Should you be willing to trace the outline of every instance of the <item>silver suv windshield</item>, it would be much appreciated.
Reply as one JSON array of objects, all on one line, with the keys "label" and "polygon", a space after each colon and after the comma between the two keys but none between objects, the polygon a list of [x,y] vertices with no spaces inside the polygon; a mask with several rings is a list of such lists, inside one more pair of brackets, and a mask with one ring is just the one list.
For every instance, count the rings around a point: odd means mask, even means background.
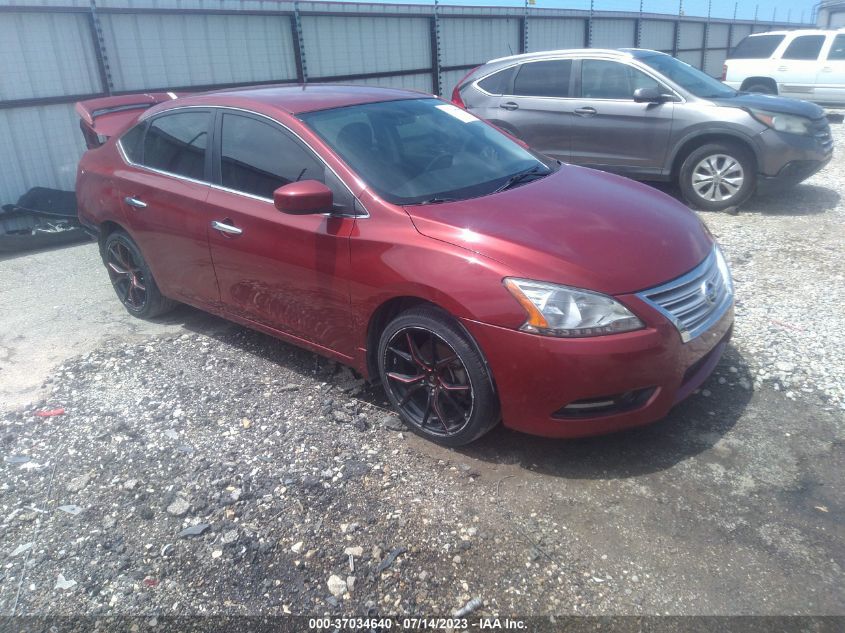
[{"label": "silver suv windshield", "polygon": [[501,132],[462,109],[437,99],[425,98],[354,105],[298,115],[318,135],[366,182],[383,198],[395,204],[431,204],[478,197],[522,184],[551,173],[558,165],[553,161],[545,162]]},{"label": "silver suv windshield", "polygon": [[638,57],[639,61],[647,65],[697,97],[702,98],[727,98],[735,96],[737,92],[724,84],[701,71],[668,55],[655,54]]}]

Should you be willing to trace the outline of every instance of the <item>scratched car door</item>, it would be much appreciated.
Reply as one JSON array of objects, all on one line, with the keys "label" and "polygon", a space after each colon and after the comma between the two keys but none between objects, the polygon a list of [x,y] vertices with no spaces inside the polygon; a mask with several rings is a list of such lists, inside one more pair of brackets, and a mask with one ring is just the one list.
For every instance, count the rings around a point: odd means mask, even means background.
[{"label": "scratched car door", "polygon": [[350,262],[349,239],[355,220],[347,214],[288,215],[276,209],[272,199],[275,188],[300,180],[319,180],[337,191],[336,203],[342,204],[342,189],[336,185],[334,176],[310,150],[283,127],[264,117],[223,111],[218,114],[219,151],[216,159],[220,187],[213,188],[207,202],[213,216],[208,226],[210,247],[224,308],[235,316],[260,324],[348,356],[352,354],[348,276]]}]

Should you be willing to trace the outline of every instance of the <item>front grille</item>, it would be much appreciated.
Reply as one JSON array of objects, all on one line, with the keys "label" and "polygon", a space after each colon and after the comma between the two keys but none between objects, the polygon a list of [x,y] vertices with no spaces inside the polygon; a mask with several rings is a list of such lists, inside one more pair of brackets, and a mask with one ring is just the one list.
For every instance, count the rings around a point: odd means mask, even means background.
[{"label": "front grille", "polygon": [[731,305],[733,300],[733,289],[729,271],[721,254],[715,247],[709,256],[698,266],[687,274],[660,286],[637,293],[640,298],[654,307],[670,320],[677,328],[684,342],[688,342],[703,333],[719,319]]},{"label": "front grille", "polygon": [[833,146],[833,141],[830,129],[829,123],[826,117],[821,117],[823,118],[813,120],[813,134],[820,145],[825,152],[832,150]]}]

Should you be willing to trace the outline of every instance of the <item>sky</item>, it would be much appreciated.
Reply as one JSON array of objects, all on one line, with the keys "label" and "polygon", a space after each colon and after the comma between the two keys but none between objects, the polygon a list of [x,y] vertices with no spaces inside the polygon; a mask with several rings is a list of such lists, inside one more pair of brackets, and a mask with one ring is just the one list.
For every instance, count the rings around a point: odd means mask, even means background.
[{"label": "sky", "polygon": [[[802,15],[805,22],[810,22],[815,0],[744,0],[740,2],[733,0],[642,0],[643,11],[648,12],[677,14],[682,1],[685,15],[707,16],[709,4],[711,17],[732,18],[736,6],[736,17],[740,19],[754,19],[756,9],[758,21],[782,21],[801,22]],[[639,11],[640,0],[593,0],[595,10]],[[590,9],[590,0],[536,0],[536,8],[557,8]],[[441,4],[458,4],[468,6],[523,6],[523,0],[442,0]],[[433,4],[433,0],[367,0],[375,2],[398,2],[420,4]]]}]

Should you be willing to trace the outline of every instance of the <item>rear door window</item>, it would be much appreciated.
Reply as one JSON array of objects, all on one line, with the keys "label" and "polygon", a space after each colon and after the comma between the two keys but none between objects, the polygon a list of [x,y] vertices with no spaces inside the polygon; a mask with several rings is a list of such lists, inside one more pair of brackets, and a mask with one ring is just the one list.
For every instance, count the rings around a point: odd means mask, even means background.
[{"label": "rear door window", "polygon": [[728,59],[766,59],[772,56],[774,52],[784,39],[785,35],[760,35],[758,36],[746,36],[729,54]]},{"label": "rear door window", "polygon": [[808,35],[797,37],[789,44],[781,59],[796,60],[817,60],[825,40],[825,35]]},{"label": "rear door window", "polygon": [[570,97],[570,79],[572,67],[572,60],[551,60],[525,63],[520,66],[514,82],[514,95],[523,96],[550,97]]},{"label": "rear door window", "polygon": [[193,110],[159,116],[151,121],[144,137],[143,148],[143,165],[173,174],[197,180],[205,180],[205,161],[210,125],[212,117],[210,112]]},{"label": "rear door window", "polygon": [[626,64],[613,61],[587,59],[582,61],[581,80],[581,90],[582,98],[589,99],[633,99],[633,94],[636,89],[643,88],[660,88],[660,84],[648,75]]}]

